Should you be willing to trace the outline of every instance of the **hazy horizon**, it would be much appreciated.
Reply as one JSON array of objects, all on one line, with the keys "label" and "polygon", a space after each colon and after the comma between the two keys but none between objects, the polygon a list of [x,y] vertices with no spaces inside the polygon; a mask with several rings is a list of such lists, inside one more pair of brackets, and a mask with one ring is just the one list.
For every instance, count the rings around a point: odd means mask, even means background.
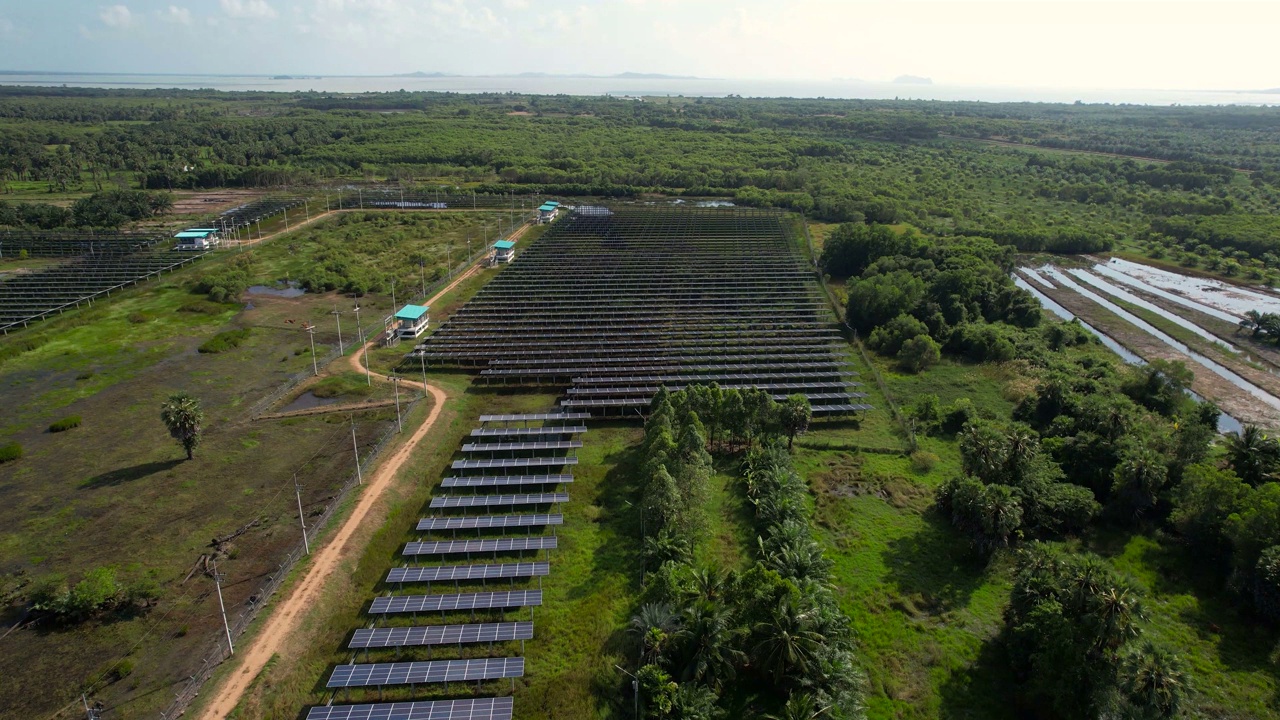
[{"label": "hazy horizon", "polygon": [[536,73],[606,77],[627,72],[730,80],[820,82],[845,79],[884,84],[904,75],[926,77],[940,85],[1081,89],[1260,90],[1280,87],[1280,71],[1269,57],[1274,33],[1280,25],[1280,2],[1097,2],[1093,0],[924,0],[837,2],[830,0],[799,0],[782,4],[753,0],[620,0],[596,2],[509,0],[221,0],[197,4],[191,0],[130,0],[115,3],[80,0],[43,4],[0,1],[0,68],[11,73],[100,73],[104,74],[390,76],[419,72],[482,77]]}]

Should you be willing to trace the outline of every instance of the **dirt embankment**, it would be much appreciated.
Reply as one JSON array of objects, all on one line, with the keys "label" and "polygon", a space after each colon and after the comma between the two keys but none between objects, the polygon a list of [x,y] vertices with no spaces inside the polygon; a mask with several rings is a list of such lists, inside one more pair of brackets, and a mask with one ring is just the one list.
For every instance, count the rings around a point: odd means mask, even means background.
[{"label": "dirt embankment", "polygon": [[[1158,359],[1183,362],[1194,372],[1195,378],[1190,388],[1201,396],[1213,401],[1226,413],[1245,423],[1280,429],[1280,410],[1267,404],[1178,351],[1086,298],[1073,291],[1059,287],[1052,289],[1038,284],[1037,289],[1089,324],[1111,337],[1147,361]],[[1274,394],[1272,387],[1280,389],[1280,380],[1266,373],[1237,363],[1231,370]]]}]

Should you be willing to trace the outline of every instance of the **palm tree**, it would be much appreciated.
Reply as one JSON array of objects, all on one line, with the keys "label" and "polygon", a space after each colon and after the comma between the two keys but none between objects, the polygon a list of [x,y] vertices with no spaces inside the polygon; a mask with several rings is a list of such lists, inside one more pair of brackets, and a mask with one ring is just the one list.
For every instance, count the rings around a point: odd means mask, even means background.
[{"label": "palm tree", "polygon": [[200,441],[202,432],[203,414],[199,400],[184,392],[174,394],[162,405],[161,418],[167,427],[171,436],[181,444],[187,455],[188,460],[193,459],[193,451]]},{"label": "palm tree", "polygon": [[1119,686],[1128,703],[1140,718],[1160,719],[1177,717],[1182,699],[1188,690],[1187,676],[1181,658],[1162,648],[1158,648],[1148,641],[1142,647],[1127,654],[1122,660],[1119,672]]},{"label": "palm tree", "polygon": [[1096,605],[1094,613],[1098,623],[1095,649],[1100,650],[1105,647],[1114,649],[1119,647],[1129,639],[1137,636],[1139,632],[1138,621],[1145,617],[1145,612],[1136,595],[1127,588],[1119,587],[1107,587],[1097,594],[1095,600]]},{"label": "palm tree", "polygon": [[685,612],[685,621],[680,634],[686,642],[688,661],[684,673],[685,678],[706,684],[718,692],[725,681],[733,679],[736,675],[736,669],[747,657],[739,648],[741,638],[745,631],[735,624],[732,612],[723,606],[711,603],[700,603]]},{"label": "palm tree", "polygon": [[819,706],[813,694],[796,692],[790,695],[781,713],[774,715],[766,715],[765,720],[818,720],[826,716],[831,707]]},{"label": "palm tree", "polygon": [[661,658],[671,637],[676,634],[680,626],[680,618],[667,603],[648,603],[640,607],[639,612],[630,620],[630,629],[640,635],[642,661],[641,665],[655,662]]},{"label": "palm tree", "polygon": [[755,662],[771,673],[775,684],[780,684],[784,676],[794,673],[805,674],[813,663],[825,638],[810,629],[811,611],[798,607],[795,599],[789,598],[773,609],[770,621],[759,623],[755,629],[763,637],[752,649]]},{"label": "palm tree", "polygon": [[1227,436],[1227,457],[1232,468],[1242,480],[1255,487],[1265,482],[1280,464],[1280,444],[1255,425],[1246,425],[1241,433],[1234,433]]}]

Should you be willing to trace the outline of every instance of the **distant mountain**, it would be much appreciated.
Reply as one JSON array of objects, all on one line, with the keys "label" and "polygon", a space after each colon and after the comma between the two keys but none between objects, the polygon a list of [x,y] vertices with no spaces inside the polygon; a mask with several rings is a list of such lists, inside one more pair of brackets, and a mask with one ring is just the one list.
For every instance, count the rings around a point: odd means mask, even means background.
[{"label": "distant mountain", "polygon": [[451,74],[438,72],[429,72],[416,71],[416,72],[397,74],[391,76],[394,77],[414,77],[418,78],[439,77],[451,77]]},{"label": "distant mountain", "polygon": [[1280,94],[1280,88],[1272,88],[1266,89],[1255,91],[1259,93],[1270,94]]},{"label": "distant mountain", "polygon": [[892,81],[895,84],[922,85],[932,85],[933,83],[932,78],[910,75],[900,75]]},{"label": "distant mountain", "polygon": [[673,75],[658,73],[646,73],[622,72],[608,77],[619,79],[674,79],[685,80],[700,79],[695,76],[679,75]]}]

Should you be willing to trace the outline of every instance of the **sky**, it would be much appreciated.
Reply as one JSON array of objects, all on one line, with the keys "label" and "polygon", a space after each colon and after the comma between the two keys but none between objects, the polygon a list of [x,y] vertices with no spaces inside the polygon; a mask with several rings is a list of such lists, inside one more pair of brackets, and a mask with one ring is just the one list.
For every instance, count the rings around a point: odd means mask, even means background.
[{"label": "sky", "polygon": [[1028,0],[977,2],[966,0],[237,0],[0,0],[0,70],[123,73],[381,75],[419,71],[471,75],[534,72],[605,75],[629,71],[719,78],[824,81],[842,77],[884,82],[905,74],[930,77],[936,84],[1062,88],[1255,89],[1280,87],[1280,2]]}]

